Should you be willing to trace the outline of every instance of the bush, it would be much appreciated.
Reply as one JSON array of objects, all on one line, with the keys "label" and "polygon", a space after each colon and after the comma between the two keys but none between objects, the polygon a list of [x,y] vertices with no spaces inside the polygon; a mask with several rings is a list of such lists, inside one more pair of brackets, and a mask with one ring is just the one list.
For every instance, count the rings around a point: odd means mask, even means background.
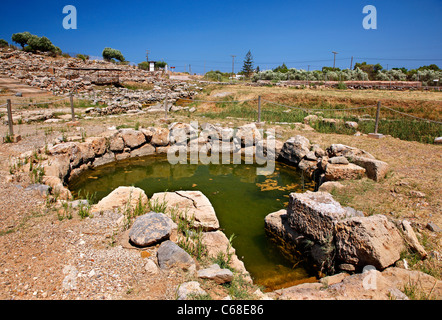
[{"label": "bush", "polygon": [[79,54],[78,55],[77,53],[76,58],[78,58],[84,61],[89,60],[89,55]]},{"label": "bush", "polygon": [[3,39],[0,39],[0,48],[4,48],[9,46],[9,45],[7,41]]},{"label": "bush", "polygon": [[112,61],[112,59],[116,59],[120,61],[125,61],[125,59],[121,52],[118,50],[106,47],[103,51],[102,54],[104,60],[108,61]]},{"label": "bush", "polygon": [[145,61],[142,62],[138,64],[138,68],[144,70],[149,70],[149,63]]}]

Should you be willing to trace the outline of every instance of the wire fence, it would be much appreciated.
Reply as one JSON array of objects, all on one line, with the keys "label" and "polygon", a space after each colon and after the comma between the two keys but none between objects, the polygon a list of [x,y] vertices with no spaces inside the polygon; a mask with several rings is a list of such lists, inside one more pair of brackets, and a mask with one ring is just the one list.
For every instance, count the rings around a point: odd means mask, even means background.
[{"label": "wire fence", "polygon": [[[414,140],[422,142],[433,143],[435,138],[442,136],[442,121],[419,117],[381,104],[342,108],[313,108],[301,106],[295,106],[265,99],[258,98],[235,100],[228,98],[216,100],[198,99],[178,98],[189,103],[212,103],[222,105],[221,111],[207,112],[202,114],[214,118],[219,117],[245,119],[259,122],[263,121],[277,123],[294,123],[305,122],[305,117],[312,114],[317,115],[321,114],[327,120],[331,118],[341,120],[338,124],[332,121],[320,121],[313,123],[308,122],[316,130],[322,132],[349,133],[354,133],[354,130],[339,124],[346,121],[358,121],[358,129],[365,133],[374,132],[376,127],[382,132],[406,140]],[[73,94],[59,99],[40,102],[18,103],[8,102],[14,106],[44,105],[58,103],[65,100],[70,100],[72,115],[72,120],[75,120]],[[376,115],[368,114],[369,118],[359,119],[357,112],[364,110],[376,110]],[[76,100],[91,100],[90,98],[80,97],[75,97]],[[8,107],[8,103],[0,105],[0,107]],[[399,115],[403,118],[398,119],[393,115]],[[382,118],[380,116],[381,109],[383,109]],[[223,106],[228,103],[230,107]]]}]

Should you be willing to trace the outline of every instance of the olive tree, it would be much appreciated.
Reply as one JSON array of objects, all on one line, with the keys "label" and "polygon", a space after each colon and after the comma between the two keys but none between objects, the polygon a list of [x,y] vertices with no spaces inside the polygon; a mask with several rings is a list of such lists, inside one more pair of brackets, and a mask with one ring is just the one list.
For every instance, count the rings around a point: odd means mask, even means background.
[{"label": "olive tree", "polygon": [[120,62],[125,61],[125,59],[121,52],[118,50],[106,47],[103,51],[102,54],[104,60],[108,61],[112,61],[112,59],[116,59],[120,61]]}]

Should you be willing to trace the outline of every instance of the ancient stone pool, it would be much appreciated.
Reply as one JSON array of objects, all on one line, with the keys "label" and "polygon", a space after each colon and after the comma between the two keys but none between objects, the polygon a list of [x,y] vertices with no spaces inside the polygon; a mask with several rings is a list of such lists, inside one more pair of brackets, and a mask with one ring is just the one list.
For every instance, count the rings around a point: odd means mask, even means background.
[{"label": "ancient stone pool", "polygon": [[243,261],[255,282],[269,289],[274,289],[288,286],[304,281],[311,276],[302,261],[295,261],[284,258],[275,243],[265,235],[264,217],[287,206],[289,192],[302,192],[314,189],[314,182],[304,177],[299,169],[277,162],[274,173],[267,176],[257,174],[257,164],[169,164],[166,156],[156,155],[110,163],[85,172],[70,182],[69,187],[74,197],[78,198],[79,194],[96,194],[97,201],[108,195],[111,191],[120,186],[134,186],[143,189],[149,198],[156,192],[187,190],[198,190],[205,194],[215,209],[221,228],[228,238],[234,233],[233,245],[239,258]]}]

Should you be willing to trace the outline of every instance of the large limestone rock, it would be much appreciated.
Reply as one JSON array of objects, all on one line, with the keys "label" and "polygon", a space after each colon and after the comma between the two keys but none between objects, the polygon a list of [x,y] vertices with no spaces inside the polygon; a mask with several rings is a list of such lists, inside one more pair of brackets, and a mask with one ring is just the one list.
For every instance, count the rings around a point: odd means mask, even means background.
[{"label": "large limestone rock", "polygon": [[325,174],[325,178],[327,181],[346,180],[355,179],[359,179],[363,177],[365,173],[365,169],[359,166],[352,163],[346,164],[338,164],[328,163],[326,167]]},{"label": "large limestone rock", "polygon": [[120,134],[122,139],[123,139],[125,146],[126,146],[132,149],[138,147],[146,142],[146,138],[144,134],[142,132],[131,129],[121,129]]},{"label": "large limestone rock", "polygon": [[287,210],[281,208],[281,210],[268,214],[265,218],[265,231],[269,234],[274,238],[280,239],[285,242],[295,244],[301,236],[301,235],[293,230],[288,223],[288,219]]},{"label": "large limestone rock", "polygon": [[235,136],[241,144],[241,146],[246,147],[250,146],[255,145],[255,141],[259,141],[262,137],[260,131],[259,131],[254,123],[250,123],[237,128],[237,131],[235,132]]},{"label": "large limestone rock", "polygon": [[158,147],[159,146],[166,146],[169,144],[170,140],[169,129],[167,128],[157,128],[153,129],[155,130],[152,136],[151,140],[151,144]]},{"label": "large limestone rock", "polygon": [[90,144],[94,152],[96,157],[99,157],[105,154],[107,148],[106,145],[106,139],[103,137],[91,137],[86,139],[86,142]]},{"label": "large limestone rock", "polygon": [[132,243],[138,246],[144,247],[152,245],[160,242],[170,238],[173,231],[176,231],[177,225],[168,217],[165,214],[153,212],[150,212],[138,217],[137,217],[135,221],[129,231],[129,238]]},{"label": "large limestone rock", "polygon": [[354,213],[341,206],[338,202],[334,200],[331,194],[324,192],[312,192],[308,191],[305,193],[291,193],[289,197],[289,204],[287,209],[288,221],[291,227],[297,232],[311,239],[316,242],[325,244],[333,240],[333,233],[334,225],[337,221],[354,216]]},{"label": "large limestone rock", "polygon": [[154,154],[155,152],[155,147],[149,144],[146,144],[141,147],[130,151],[130,157],[142,157]]},{"label": "large limestone rock", "polygon": [[335,222],[335,238],[337,258],[341,263],[347,263],[355,266],[361,268],[367,265],[372,265],[378,269],[383,269],[395,263],[400,257],[401,251],[405,249],[403,240],[401,236],[393,223],[388,220],[384,215],[375,215],[367,217],[353,217]]},{"label": "large limestone rock", "polygon": [[169,240],[162,242],[162,243],[158,249],[157,254],[158,263],[161,269],[179,268],[190,271],[195,270],[196,266],[194,261],[190,255],[176,244]]},{"label": "large limestone rock", "polygon": [[311,147],[310,143],[308,139],[299,135],[290,138],[284,143],[279,155],[282,158],[295,165],[298,165],[301,160],[307,155]]},{"label": "large limestone rock", "polygon": [[140,200],[142,205],[147,205],[148,199],[145,193],[142,189],[134,187],[129,187],[121,186],[116,189],[112,191],[109,195],[105,197],[96,204],[91,207],[91,213],[97,213],[109,211],[118,211],[123,212],[127,209],[134,210]]},{"label": "large limestone rock", "polygon": [[201,191],[177,191],[175,192],[169,192],[157,193],[152,196],[151,201],[160,203],[165,202],[169,209],[178,209],[184,216],[184,212],[189,219],[194,218],[194,223],[195,227],[201,227],[203,230],[208,231],[219,229],[219,223],[214,209],[207,197]]},{"label": "large limestone rock", "polygon": [[355,164],[365,169],[367,177],[377,182],[384,178],[388,171],[389,167],[387,163],[382,161],[365,157],[356,156],[351,158],[350,157],[350,161]]}]

